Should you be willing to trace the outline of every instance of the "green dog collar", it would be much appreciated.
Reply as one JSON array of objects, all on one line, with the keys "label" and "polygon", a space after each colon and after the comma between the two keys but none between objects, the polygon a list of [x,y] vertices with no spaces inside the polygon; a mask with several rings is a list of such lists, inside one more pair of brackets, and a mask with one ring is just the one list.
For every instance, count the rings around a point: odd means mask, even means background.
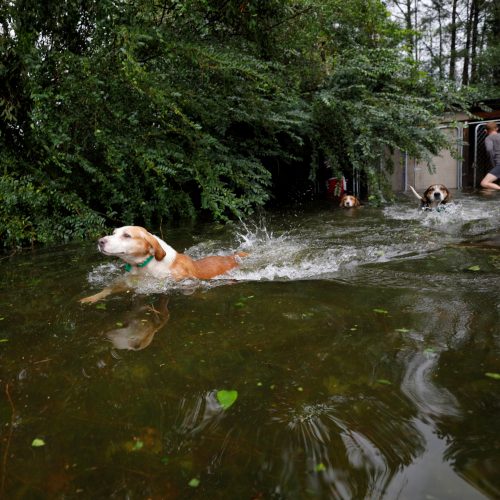
[{"label": "green dog collar", "polygon": [[[153,255],[150,255],[146,260],[141,263],[137,264],[136,263],[136,267],[141,268],[145,267],[154,257]],[[129,272],[131,271],[133,266],[131,264],[127,263],[126,265],[125,263],[125,271]]]}]

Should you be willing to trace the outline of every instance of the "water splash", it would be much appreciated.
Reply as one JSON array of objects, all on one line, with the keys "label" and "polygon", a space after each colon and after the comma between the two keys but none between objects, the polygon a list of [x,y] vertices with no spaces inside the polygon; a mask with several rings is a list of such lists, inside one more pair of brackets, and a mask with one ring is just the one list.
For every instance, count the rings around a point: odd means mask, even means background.
[{"label": "water splash", "polygon": [[[474,197],[464,197],[451,203],[442,211],[422,211],[412,203],[398,203],[382,210],[367,207],[355,213],[331,209],[324,209],[306,214],[286,214],[268,221],[261,219],[253,223],[245,222],[226,227],[223,244],[219,233],[216,238],[207,238],[183,251],[194,258],[199,258],[209,255],[222,255],[242,251],[248,252],[249,256],[243,259],[240,267],[207,282],[192,280],[181,281],[146,279],[135,289],[139,293],[163,293],[175,290],[188,294],[199,288],[210,288],[236,281],[288,281],[292,280],[341,279],[366,264],[384,263],[398,259],[414,258],[442,248],[461,239],[486,233],[498,228],[500,217],[500,205],[489,200]],[[122,267],[114,262],[98,265],[89,275],[89,282],[95,285],[105,286],[122,273]]]},{"label": "water splash", "polygon": [[423,210],[412,205],[404,204],[396,204],[385,208],[383,212],[386,218],[395,220],[415,222],[424,227],[466,237],[484,233],[497,227],[500,219],[500,203],[493,203],[491,199],[483,199],[475,197],[462,197],[456,201],[449,203],[440,211],[432,210]]}]

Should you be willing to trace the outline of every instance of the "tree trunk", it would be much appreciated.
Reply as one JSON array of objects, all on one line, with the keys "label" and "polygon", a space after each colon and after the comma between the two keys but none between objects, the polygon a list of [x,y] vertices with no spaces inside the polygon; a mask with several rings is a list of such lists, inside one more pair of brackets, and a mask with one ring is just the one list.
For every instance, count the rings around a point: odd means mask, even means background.
[{"label": "tree trunk", "polygon": [[457,26],[456,22],[457,14],[457,0],[453,0],[452,3],[451,21],[450,28],[450,61],[449,76],[450,80],[455,80],[456,76],[456,61],[457,57],[456,50]]},{"label": "tree trunk", "polygon": [[478,3],[478,0],[472,0],[473,11],[471,41],[471,66],[470,83],[475,83],[477,80],[477,63],[478,41],[479,35],[478,31],[480,10]]},{"label": "tree trunk", "polygon": [[471,39],[472,21],[474,5],[474,0],[471,0],[467,10],[467,19],[465,24],[466,28],[466,41],[464,51],[464,58],[462,78],[462,84],[466,87],[469,83],[469,73],[470,53]]}]

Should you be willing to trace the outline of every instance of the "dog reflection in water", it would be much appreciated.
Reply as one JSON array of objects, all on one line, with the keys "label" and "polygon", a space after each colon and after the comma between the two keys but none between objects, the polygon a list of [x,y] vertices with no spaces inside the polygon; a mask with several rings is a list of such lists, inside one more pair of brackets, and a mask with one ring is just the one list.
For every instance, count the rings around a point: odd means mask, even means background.
[{"label": "dog reflection in water", "polygon": [[168,297],[162,297],[156,307],[149,304],[144,304],[144,300],[134,306],[132,310],[127,314],[123,322],[121,322],[119,327],[105,332],[106,337],[111,341],[116,349],[135,350],[140,350],[144,349],[150,345],[155,335],[169,321]]}]

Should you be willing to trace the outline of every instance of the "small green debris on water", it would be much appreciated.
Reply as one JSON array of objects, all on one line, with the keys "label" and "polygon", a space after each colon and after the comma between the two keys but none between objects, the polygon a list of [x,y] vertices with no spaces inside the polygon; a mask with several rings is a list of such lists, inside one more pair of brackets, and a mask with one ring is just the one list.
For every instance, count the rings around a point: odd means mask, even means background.
[{"label": "small green debris on water", "polygon": [[493,379],[498,380],[500,380],[500,373],[490,372],[486,372],[485,375],[486,376]]},{"label": "small green debris on water", "polygon": [[315,470],[317,472],[322,472],[326,470],[326,466],[322,463],[320,463],[316,465]]},{"label": "small green debris on water", "polygon": [[410,330],[405,328],[398,328],[394,330],[397,332],[402,333],[406,333],[410,332]]},{"label": "small green debris on water", "polygon": [[201,481],[197,478],[193,478],[189,481],[188,485],[193,488],[197,488],[199,486],[200,482]]},{"label": "small green debris on water", "polygon": [[125,325],[121,322],[117,322],[114,324],[118,327],[122,327]]},{"label": "small green debris on water", "polygon": [[31,444],[32,447],[41,447],[45,446],[45,442],[43,439],[39,438],[34,438]]},{"label": "small green debris on water", "polygon": [[106,303],[100,303],[96,305],[96,309],[102,310],[106,310],[107,308]]},{"label": "small green debris on water", "polygon": [[466,269],[470,271],[476,272],[481,270],[480,266],[476,265],[472,266],[468,268]]},{"label": "small green debris on water", "polygon": [[170,458],[168,457],[162,457],[161,459],[161,463],[164,465],[168,465],[170,462]]},{"label": "small green debris on water", "polygon": [[144,442],[140,440],[136,440],[134,445],[132,449],[135,451],[140,450],[144,447]]},{"label": "small green debris on water", "polygon": [[4,343],[9,341],[9,339],[3,338],[4,339],[0,339],[0,343]]},{"label": "small green debris on water", "polygon": [[376,382],[383,385],[392,385],[392,382],[386,379],[377,379]]},{"label": "small green debris on water", "polygon": [[254,298],[254,295],[249,295],[251,296],[241,297],[234,305],[234,306],[239,308],[247,306],[246,305],[246,300]]},{"label": "small green debris on water", "polygon": [[374,308],[373,311],[379,314],[388,314],[388,311],[384,309],[378,308]]},{"label": "small green debris on water", "polygon": [[220,390],[219,392],[218,390],[216,396],[219,403],[224,410],[226,410],[231,406],[233,405],[236,400],[238,396],[238,392],[235,390]]}]

